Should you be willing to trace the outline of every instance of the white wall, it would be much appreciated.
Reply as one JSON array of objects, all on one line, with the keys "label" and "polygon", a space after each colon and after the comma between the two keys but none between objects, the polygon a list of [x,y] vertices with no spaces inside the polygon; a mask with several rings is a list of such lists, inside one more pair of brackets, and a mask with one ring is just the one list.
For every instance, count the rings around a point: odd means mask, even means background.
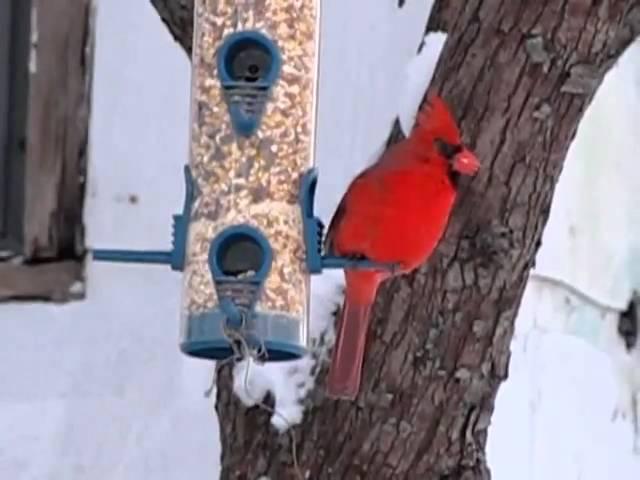
[{"label": "white wall", "polygon": [[[181,278],[167,268],[89,264],[88,300],[60,307],[47,305],[7,305],[0,307],[0,478],[23,480],[112,480],[217,478],[219,455],[218,427],[211,402],[202,398],[212,371],[208,363],[188,358],[178,352],[178,312]],[[103,0],[99,4],[96,70],[87,217],[89,244],[102,247],[169,248],[171,214],[182,208],[182,166],[187,156],[189,67],[186,56],[177,48],[147,1]],[[577,319],[585,319],[599,332],[598,314],[588,314],[588,306],[565,307],[564,292],[532,280],[519,317],[509,379],[500,392],[490,436],[489,459],[495,479],[592,480],[639,478],[640,464],[631,454],[630,426],[608,422],[616,391],[606,356],[585,339],[569,335]],[[631,68],[626,67],[617,85],[606,85],[584,126],[561,179],[537,269],[542,272],[559,276],[613,303],[624,303],[629,286],[639,284],[640,224],[630,191],[640,180],[632,168],[639,144],[628,144],[640,102],[632,97]],[[393,2],[367,3],[367,21],[362,21],[361,1],[347,5],[337,1],[324,2],[326,24],[323,65],[340,55],[341,69],[323,68],[318,156],[321,160],[320,211],[325,218],[352,173],[380,148],[397,110],[394,81],[419,44],[427,0],[410,2],[398,13]],[[602,141],[601,126],[629,117],[630,121]],[[615,186],[619,203],[613,208],[605,208]],[[130,194],[139,196],[136,205],[126,201]]]}]

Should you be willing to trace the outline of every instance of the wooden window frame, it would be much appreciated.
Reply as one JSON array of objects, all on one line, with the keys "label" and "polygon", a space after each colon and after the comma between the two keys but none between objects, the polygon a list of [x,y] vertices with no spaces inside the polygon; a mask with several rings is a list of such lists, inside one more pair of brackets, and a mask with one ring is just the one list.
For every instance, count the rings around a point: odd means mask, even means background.
[{"label": "wooden window frame", "polygon": [[85,251],[83,213],[88,147],[89,120],[93,64],[94,10],[93,0],[0,0],[0,301],[30,300],[65,301],[84,297],[84,263]]}]

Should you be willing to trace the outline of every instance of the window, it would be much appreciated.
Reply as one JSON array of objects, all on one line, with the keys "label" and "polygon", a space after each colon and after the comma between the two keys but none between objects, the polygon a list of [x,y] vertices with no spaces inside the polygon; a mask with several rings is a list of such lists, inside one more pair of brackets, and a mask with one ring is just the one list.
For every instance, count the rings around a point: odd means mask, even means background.
[{"label": "window", "polygon": [[[23,84],[27,66],[23,48],[28,44],[28,31],[19,17],[20,12],[14,9],[14,1],[0,0],[0,145],[4,146],[0,152],[0,256],[6,256],[15,251],[19,250],[22,239],[21,232],[21,219],[17,214],[22,198],[19,186],[24,175],[19,171],[22,163],[16,148],[20,140],[24,135],[24,128],[20,128],[20,116],[24,114],[24,93],[13,91]],[[24,62],[16,62],[17,58],[22,53],[24,57]],[[19,52],[21,45],[23,52]]]},{"label": "window", "polygon": [[0,300],[43,300],[64,301],[82,296],[84,244],[84,234],[82,221],[87,153],[93,46],[93,13],[92,0],[0,0]]}]

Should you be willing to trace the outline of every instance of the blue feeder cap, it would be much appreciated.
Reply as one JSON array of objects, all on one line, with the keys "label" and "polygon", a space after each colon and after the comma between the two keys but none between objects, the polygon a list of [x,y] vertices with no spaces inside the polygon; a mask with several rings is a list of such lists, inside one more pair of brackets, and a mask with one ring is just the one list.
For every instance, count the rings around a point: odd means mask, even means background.
[{"label": "blue feeder cap", "polygon": [[230,116],[233,129],[238,135],[248,138],[256,132],[260,124],[272,88],[280,74],[281,64],[281,58],[278,47],[271,39],[261,32],[256,30],[246,30],[229,34],[222,43],[217,56],[217,70]]},{"label": "blue feeder cap", "polygon": [[[246,224],[241,224],[229,227],[220,232],[211,242],[208,259],[214,282],[227,281],[249,281],[262,284],[266,279],[271,267],[273,257],[273,253],[268,240],[258,229]],[[238,275],[242,275],[242,279],[238,279]]]},{"label": "blue feeder cap", "polygon": [[[301,328],[300,319],[294,318],[281,314],[255,313],[250,323],[253,334],[244,336],[244,340],[251,349],[257,351],[264,349],[264,360],[269,362],[293,360],[301,358],[307,354],[307,350],[300,342],[303,334]],[[193,357],[212,360],[224,360],[234,356],[236,352],[229,341],[228,337],[223,328],[227,318],[222,308],[215,308],[207,312],[190,315],[187,319],[187,328],[180,346],[182,352]],[[242,345],[237,345],[237,351],[242,352]]]}]

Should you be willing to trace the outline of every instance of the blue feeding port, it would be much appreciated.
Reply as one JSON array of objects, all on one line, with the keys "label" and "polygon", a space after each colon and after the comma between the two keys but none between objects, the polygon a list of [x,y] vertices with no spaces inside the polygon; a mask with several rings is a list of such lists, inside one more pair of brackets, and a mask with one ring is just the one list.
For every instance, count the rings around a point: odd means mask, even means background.
[{"label": "blue feeding port", "polygon": [[279,50],[275,43],[264,34],[256,30],[246,30],[232,33],[225,38],[219,50],[217,57],[217,71],[223,90],[225,99],[234,131],[239,135],[247,138],[253,135],[259,127],[272,88],[279,76],[281,67],[281,58]]},{"label": "blue feeding port", "polygon": [[235,225],[225,229],[214,238],[209,249],[208,261],[218,300],[217,305],[209,311],[191,314],[187,317],[181,349],[187,355],[214,360],[223,360],[240,353],[245,356],[247,347],[251,350],[263,353],[266,361],[280,361],[298,359],[307,353],[301,327],[302,319],[291,317],[284,313],[265,311],[257,308],[273,260],[273,251],[267,238],[257,229],[248,225]]},{"label": "blue feeding port", "polygon": [[316,168],[312,168],[303,174],[300,181],[299,202],[302,214],[304,240],[306,252],[306,263],[308,271],[312,274],[319,274],[325,269],[355,269],[388,270],[392,272],[396,269],[398,265],[374,262],[366,259],[355,259],[323,254],[324,224],[314,213],[315,194],[318,180],[318,173]]},{"label": "blue feeding port", "polygon": [[190,215],[194,197],[194,180],[189,166],[185,165],[183,169],[185,181],[185,196],[182,214],[173,215],[172,242],[172,249],[168,251],[130,250],[104,249],[92,249],[92,258],[97,261],[132,263],[157,264],[162,264],[169,265],[173,271],[181,271],[184,269],[187,233]]}]

